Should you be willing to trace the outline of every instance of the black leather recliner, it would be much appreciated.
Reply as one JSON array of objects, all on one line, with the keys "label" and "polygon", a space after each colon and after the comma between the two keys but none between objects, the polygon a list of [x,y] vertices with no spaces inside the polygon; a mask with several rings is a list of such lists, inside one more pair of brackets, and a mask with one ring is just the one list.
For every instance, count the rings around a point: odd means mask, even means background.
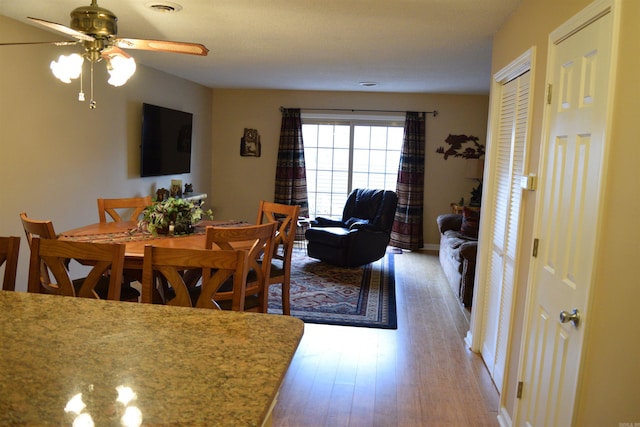
[{"label": "black leather recliner", "polygon": [[349,195],[343,211],[342,221],[335,220],[319,217],[310,222],[311,227],[305,233],[305,237],[308,241],[307,246],[308,256],[336,265],[346,267],[353,267],[367,264],[382,258],[385,254],[389,240],[397,203],[397,196],[395,192],[387,190],[369,189],[354,189]]}]

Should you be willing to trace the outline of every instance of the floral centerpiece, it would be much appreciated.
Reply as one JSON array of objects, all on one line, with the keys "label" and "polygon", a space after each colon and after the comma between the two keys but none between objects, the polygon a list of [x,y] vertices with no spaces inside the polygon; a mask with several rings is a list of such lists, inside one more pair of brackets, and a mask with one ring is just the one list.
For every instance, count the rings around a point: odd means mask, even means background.
[{"label": "floral centerpiece", "polygon": [[143,217],[137,226],[141,229],[145,229],[153,234],[188,234],[194,232],[194,227],[205,215],[213,220],[213,212],[209,209],[204,211],[198,203],[178,198],[169,197],[168,199],[161,201],[155,201],[152,205],[147,207],[143,212]]}]

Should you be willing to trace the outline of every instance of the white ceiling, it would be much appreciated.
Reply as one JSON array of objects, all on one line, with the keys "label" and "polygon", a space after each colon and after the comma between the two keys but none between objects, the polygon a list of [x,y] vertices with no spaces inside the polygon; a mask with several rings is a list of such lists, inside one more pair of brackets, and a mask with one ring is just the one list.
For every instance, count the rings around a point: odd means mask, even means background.
[{"label": "white ceiling", "polygon": [[[134,50],[128,51],[137,62],[196,82],[209,87],[391,92],[482,94],[489,92],[492,37],[521,0],[172,0],[183,7],[179,13],[160,13],[145,7],[150,4],[172,3],[162,0],[103,0],[98,3],[118,15],[118,36],[123,37],[184,41],[203,43],[210,51],[207,57]],[[76,7],[89,5],[91,0],[0,0],[0,14],[31,24],[25,17],[30,16],[69,25],[69,12]],[[365,81],[379,84],[368,89],[358,84]],[[4,43],[21,40],[0,40]]]}]

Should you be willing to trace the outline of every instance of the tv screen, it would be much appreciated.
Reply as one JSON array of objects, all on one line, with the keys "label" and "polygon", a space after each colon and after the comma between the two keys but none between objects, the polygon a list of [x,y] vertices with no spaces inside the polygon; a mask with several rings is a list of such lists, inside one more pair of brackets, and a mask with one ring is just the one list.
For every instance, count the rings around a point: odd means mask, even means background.
[{"label": "tv screen", "polygon": [[141,151],[141,177],[189,173],[190,169],[192,126],[193,114],[154,105],[143,103]]}]

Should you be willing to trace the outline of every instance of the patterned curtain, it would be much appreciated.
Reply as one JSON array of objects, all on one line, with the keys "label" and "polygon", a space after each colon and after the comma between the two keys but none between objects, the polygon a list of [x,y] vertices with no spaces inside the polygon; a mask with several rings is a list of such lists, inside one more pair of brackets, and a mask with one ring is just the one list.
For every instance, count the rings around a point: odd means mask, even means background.
[{"label": "patterned curtain", "polygon": [[425,113],[407,112],[404,129],[404,137],[398,173],[397,184],[398,203],[391,235],[390,245],[404,249],[413,250],[423,247],[423,205],[424,183],[425,147]]},{"label": "patterned curtain", "polygon": [[274,202],[289,205],[300,205],[300,216],[308,217],[308,201],[302,129],[300,109],[286,109],[282,108],[282,119],[277,162]]}]

